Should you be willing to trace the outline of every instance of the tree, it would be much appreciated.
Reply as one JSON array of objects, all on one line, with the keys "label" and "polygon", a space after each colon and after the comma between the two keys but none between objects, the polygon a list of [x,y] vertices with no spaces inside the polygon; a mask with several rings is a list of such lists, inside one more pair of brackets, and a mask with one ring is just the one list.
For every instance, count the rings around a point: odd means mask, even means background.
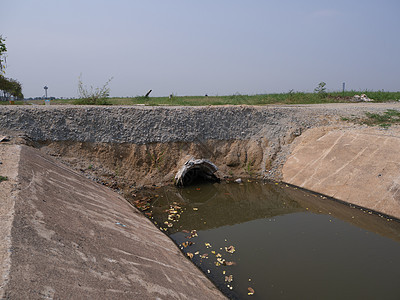
[{"label": "tree", "polygon": [[7,78],[4,76],[5,72],[5,68],[6,58],[5,54],[7,50],[5,43],[5,39],[0,34],[0,91],[2,91],[4,96],[0,96],[0,100],[10,100],[11,96],[18,99],[18,98],[22,98],[24,97],[22,93],[22,87],[21,83],[16,80],[11,78]]},{"label": "tree", "polygon": [[24,97],[22,93],[22,87],[21,83],[14,79],[3,77],[5,76],[0,76],[0,90],[3,91],[3,100],[10,100],[11,96],[15,98],[20,99]]},{"label": "tree", "polygon": [[7,51],[7,49],[5,43],[5,39],[0,34],[0,77],[4,76],[5,70],[5,63],[6,61],[5,54]]},{"label": "tree", "polygon": [[324,82],[320,82],[316,88],[314,90],[315,93],[321,94],[325,94],[326,92],[326,83]]}]

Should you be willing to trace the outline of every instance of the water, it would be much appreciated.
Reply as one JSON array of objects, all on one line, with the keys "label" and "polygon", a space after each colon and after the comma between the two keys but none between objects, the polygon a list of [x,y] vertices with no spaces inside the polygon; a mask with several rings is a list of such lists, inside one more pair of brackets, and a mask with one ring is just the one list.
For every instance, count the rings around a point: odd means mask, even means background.
[{"label": "water", "polygon": [[358,208],[350,207],[324,197],[283,185],[254,183],[238,184],[234,183],[224,184],[204,185],[181,189],[167,187],[156,190],[156,194],[151,195],[153,220],[163,230],[167,233],[192,260],[230,299],[249,299],[248,293],[255,290],[250,299],[400,299],[400,223]]}]

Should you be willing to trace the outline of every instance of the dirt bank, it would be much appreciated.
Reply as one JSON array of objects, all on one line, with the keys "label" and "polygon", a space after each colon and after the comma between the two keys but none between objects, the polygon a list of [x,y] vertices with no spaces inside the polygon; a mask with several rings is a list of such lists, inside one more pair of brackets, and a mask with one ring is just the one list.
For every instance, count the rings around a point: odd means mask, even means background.
[{"label": "dirt bank", "polygon": [[[208,158],[219,167],[218,177],[253,177],[285,181],[295,184],[287,176],[283,177],[282,168],[295,147],[303,137],[316,128],[327,131],[344,130],[346,135],[367,128],[342,121],[343,118],[350,118],[354,116],[365,116],[365,112],[383,112],[390,108],[400,110],[400,103],[355,103],[353,104],[334,104],[254,107],[246,106],[178,107],[98,107],[70,106],[0,107],[0,116],[1,132],[23,137],[24,142],[41,149],[45,152],[59,158],[68,165],[99,182],[120,190],[127,196],[135,192],[136,188],[146,185],[157,185],[171,183],[176,172],[189,157]],[[331,171],[332,166],[326,164],[325,171],[312,178],[323,185],[313,184],[304,187],[320,193],[328,192],[325,188],[328,183],[325,178]],[[341,200],[357,202],[357,191],[361,188],[368,190],[373,186],[361,186],[353,182],[351,186],[354,191],[348,194],[329,191],[328,195],[333,195]],[[399,130],[395,125],[387,130],[376,131],[395,136]],[[319,149],[315,148],[309,155],[309,159],[318,158]],[[295,165],[292,158],[286,165],[286,172]],[[360,202],[360,206],[379,208],[380,206]],[[334,162],[339,169],[343,164],[338,157]],[[365,140],[364,143],[381,143],[379,141]],[[369,173],[361,165],[360,172]],[[380,163],[380,157],[370,157]],[[342,191],[343,187],[335,186]]]}]

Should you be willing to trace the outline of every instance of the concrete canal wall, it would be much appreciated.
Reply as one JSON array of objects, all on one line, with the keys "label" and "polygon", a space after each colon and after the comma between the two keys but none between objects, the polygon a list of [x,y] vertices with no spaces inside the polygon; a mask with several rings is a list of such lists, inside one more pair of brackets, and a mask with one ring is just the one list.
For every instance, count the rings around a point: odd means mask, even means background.
[{"label": "concrete canal wall", "polygon": [[25,146],[0,144],[0,173],[8,177],[7,181],[0,182],[1,191],[0,196],[0,299],[226,299],[213,285],[188,259],[184,257],[174,243],[138,211],[116,193],[85,178],[35,149]]}]

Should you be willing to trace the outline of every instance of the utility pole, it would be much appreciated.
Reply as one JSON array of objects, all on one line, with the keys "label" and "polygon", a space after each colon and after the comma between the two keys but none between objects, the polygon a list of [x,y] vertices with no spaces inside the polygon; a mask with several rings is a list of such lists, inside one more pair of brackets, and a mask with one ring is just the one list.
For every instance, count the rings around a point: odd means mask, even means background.
[{"label": "utility pole", "polygon": [[44,86],[45,94],[45,99],[47,99],[48,95],[47,97],[47,93],[48,87],[46,86]]},{"label": "utility pole", "polygon": [[345,88],[345,82],[343,82],[342,87],[342,91],[344,96]]}]

